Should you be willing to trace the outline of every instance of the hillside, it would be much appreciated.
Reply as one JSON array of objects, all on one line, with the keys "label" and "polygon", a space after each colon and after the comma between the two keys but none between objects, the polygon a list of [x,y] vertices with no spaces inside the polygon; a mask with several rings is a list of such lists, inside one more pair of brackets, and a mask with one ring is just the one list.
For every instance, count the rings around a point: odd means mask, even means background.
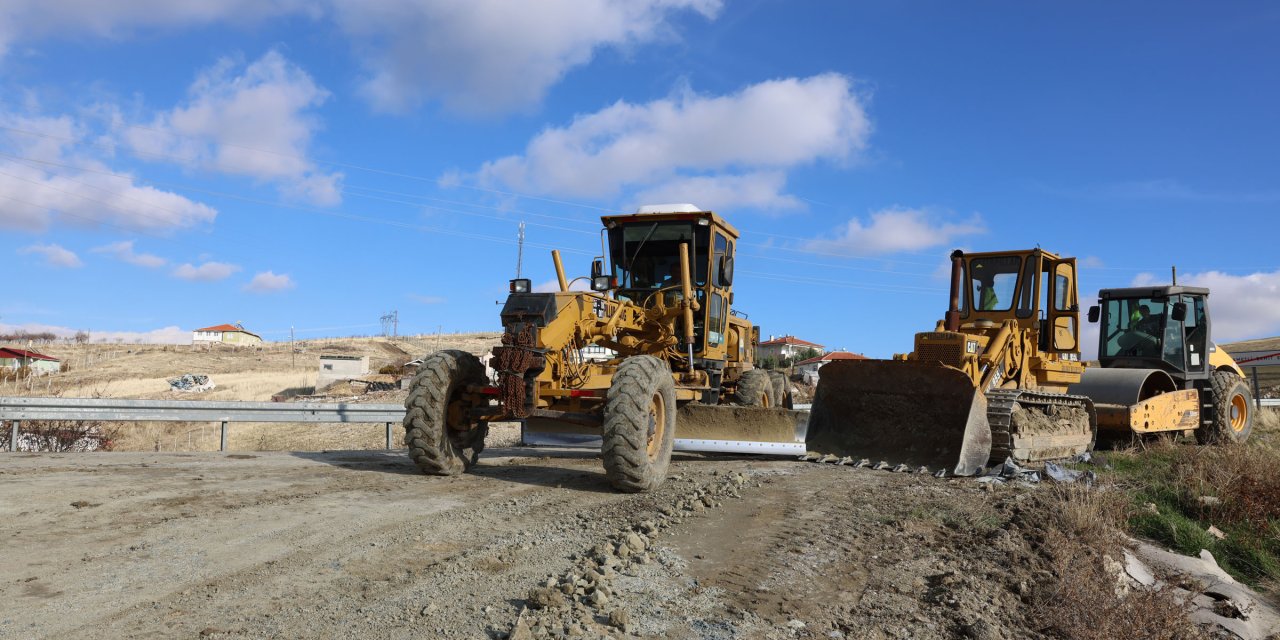
[{"label": "hillside", "polygon": [[[465,333],[384,338],[344,338],[298,341],[293,353],[288,343],[266,343],[257,347],[128,344],[36,345],[38,351],[60,358],[70,370],[27,380],[0,382],[0,396],[46,396],[184,400],[269,401],[276,395],[313,394],[321,354],[368,356],[372,373],[387,365],[400,365],[437,349],[459,349],[481,355],[499,342],[499,333]],[[327,425],[235,423],[230,430],[229,445],[232,450],[313,450],[329,448],[369,449],[385,447],[382,425],[356,424]],[[132,423],[119,425],[114,439],[118,450],[217,450],[217,426],[182,423]],[[328,391],[331,398],[357,402],[403,403],[405,392],[397,390],[369,394],[341,385]],[[208,375],[215,387],[207,392],[192,393],[173,391],[166,380],[190,373]]]},{"label": "hillside", "polygon": [[[1218,345],[1229,353],[1237,353],[1247,351],[1257,351],[1274,350],[1280,352],[1280,337],[1270,337]],[[1262,388],[1262,397],[1280,398],[1280,366],[1258,367],[1258,384]],[[1250,367],[1244,366],[1246,376],[1252,376],[1253,372]]]}]

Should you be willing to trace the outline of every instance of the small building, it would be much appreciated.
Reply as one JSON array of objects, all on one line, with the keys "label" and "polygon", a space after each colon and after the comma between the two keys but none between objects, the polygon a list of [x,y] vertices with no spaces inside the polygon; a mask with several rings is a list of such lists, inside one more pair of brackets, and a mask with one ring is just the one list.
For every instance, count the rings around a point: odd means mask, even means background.
[{"label": "small building", "polygon": [[40,374],[54,373],[61,370],[61,362],[58,358],[26,350],[6,347],[0,349],[0,368],[18,369],[26,367],[33,373]]},{"label": "small building", "polygon": [[335,382],[364,376],[369,373],[369,356],[335,355],[331,354],[319,356],[319,368],[315,387],[317,391],[326,387]]},{"label": "small building", "polygon": [[802,376],[807,383],[816,384],[820,368],[827,363],[838,360],[860,360],[867,359],[864,355],[844,351],[834,351],[817,357],[804,360],[795,364],[795,373]]},{"label": "small building", "polygon": [[821,353],[824,349],[824,345],[814,343],[788,335],[775,337],[771,335],[769,340],[759,343],[757,351],[759,361],[768,358],[772,358],[778,360],[795,358],[810,349]]},{"label": "small building", "polygon": [[595,362],[607,361],[617,357],[616,351],[607,348],[596,344],[592,344],[586,346],[579,350],[579,354],[583,360]]},{"label": "small building", "polygon": [[233,325],[225,324],[207,327],[193,331],[192,344],[203,344],[220,343],[250,346],[263,343],[261,337],[245,329],[239,322]]}]

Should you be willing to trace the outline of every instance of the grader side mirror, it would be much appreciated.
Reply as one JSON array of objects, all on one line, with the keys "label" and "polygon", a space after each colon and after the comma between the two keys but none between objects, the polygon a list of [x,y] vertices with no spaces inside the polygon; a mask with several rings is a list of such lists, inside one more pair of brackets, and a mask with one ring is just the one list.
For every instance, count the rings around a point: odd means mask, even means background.
[{"label": "grader side mirror", "polygon": [[1088,313],[1088,322],[1093,323],[1097,323],[1099,319],[1100,313],[1100,308],[1098,305],[1094,305],[1089,308]]},{"label": "grader side mirror", "polygon": [[1184,302],[1175,302],[1172,306],[1170,317],[1174,322],[1181,322],[1185,320],[1187,313],[1187,304]]},{"label": "grader side mirror", "polygon": [[603,274],[603,260],[599,259],[595,259],[592,263],[591,272],[591,276],[593,281],[599,277]]}]

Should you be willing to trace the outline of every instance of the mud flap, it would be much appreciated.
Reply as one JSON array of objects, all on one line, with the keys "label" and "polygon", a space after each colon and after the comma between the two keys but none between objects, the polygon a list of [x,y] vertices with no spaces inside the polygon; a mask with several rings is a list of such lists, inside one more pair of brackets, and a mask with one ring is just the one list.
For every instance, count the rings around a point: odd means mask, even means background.
[{"label": "mud flap", "polygon": [[905,361],[834,361],[823,367],[811,410],[806,445],[807,452],[828,456],[927,468],[931,471],[946,470],[957,475],[975,475],[986,465],[991,454],[992,438],[987,416],[987,401],[963,371],[938,364],[923,364]]},{"label": "mud flap", "polygon": [[[808,417],[808,412],[790,410],[688,403],[681,406],[677,415],[675,450],[682,451],[720,453],[742,453],[772,455],[799,455],[805,452],[805,439]],[[527,446],[569,446],[600,447],[601,441],[599,429],[542,419],[528,419],[522,427],[522,441]]]}]

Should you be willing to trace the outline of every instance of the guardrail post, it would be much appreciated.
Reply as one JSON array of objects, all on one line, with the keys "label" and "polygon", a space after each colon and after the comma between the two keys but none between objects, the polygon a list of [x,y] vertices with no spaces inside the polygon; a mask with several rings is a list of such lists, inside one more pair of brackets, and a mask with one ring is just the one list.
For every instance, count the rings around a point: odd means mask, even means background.
[{"label": "guardrail post", "polygon": [[393,449],[393,423],[389,422],[385,423],[386,443],[386,449],[389,450]]},{"label": "guardrail post", "polygon": [[220,431],[220,451],[224,452],[227,450],[228,432],[228,421],[222,421]]},{"label": "guardrail post", "polygon": [[20,420],[13,420],[11,423],[11,433],[9,450],[15,453],[18,449],[18,442],[20,427]]},{"label": "guardrail post", "polygon": [[1262,401],[1258,376],[1258,371],[1257,367],[1251,367],[1251,375],[1253,387],[1253,391],[1255,400],[1255,408],[1260,410],[1262,406]]}]

